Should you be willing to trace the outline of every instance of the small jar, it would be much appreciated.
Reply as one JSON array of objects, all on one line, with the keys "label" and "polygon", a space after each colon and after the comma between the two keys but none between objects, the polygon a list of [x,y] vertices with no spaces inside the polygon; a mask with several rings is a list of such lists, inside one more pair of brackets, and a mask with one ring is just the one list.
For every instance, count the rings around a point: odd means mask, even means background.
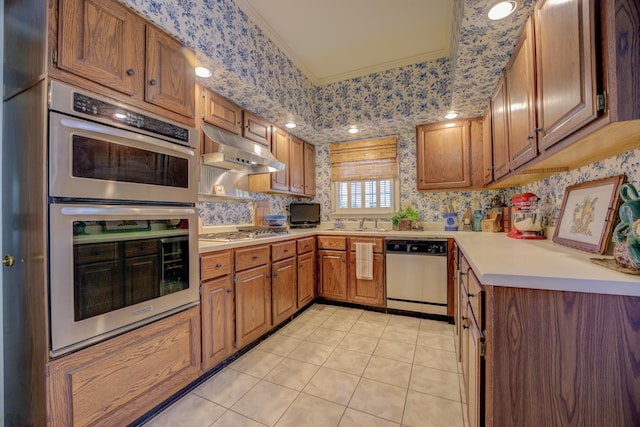
[{"label": "small jar", "polygon": [[475,231],[482,231],[482,220],[484,219],[484,215],[481,210],[477,210],[473,212],[473,217],[472,230]]}]

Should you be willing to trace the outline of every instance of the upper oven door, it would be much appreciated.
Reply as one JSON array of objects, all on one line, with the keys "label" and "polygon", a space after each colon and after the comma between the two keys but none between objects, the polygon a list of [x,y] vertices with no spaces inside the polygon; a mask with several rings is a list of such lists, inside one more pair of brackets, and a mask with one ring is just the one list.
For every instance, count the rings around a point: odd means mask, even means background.
[{"label": "upper oven door", "polygon": [[65,115],[51,111],[50,116],[49,157],[49,193],[50,197],[112,200],[193,203],[197,197],[197,156],[193,149],[149,136],[110,126]]}]

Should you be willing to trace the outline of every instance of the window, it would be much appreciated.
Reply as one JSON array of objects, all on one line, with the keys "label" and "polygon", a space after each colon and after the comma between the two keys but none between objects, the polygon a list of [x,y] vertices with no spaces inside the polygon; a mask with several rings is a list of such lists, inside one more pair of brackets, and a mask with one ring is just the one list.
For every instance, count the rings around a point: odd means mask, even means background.
[{"label": "window", "polygon": [[388,216],[393,214],[396,210],[396,196],[398,192],[395,187],[395,179],[387,178],[383,179],[372,179],[357,181],[342,181],[334,182],[332,189],[334,205],[333,214],[340,216],[356,215],[359,216]]},{"label": "window", "polygon": [[332,216],[352,216],[389,217],[393,215],[399,204],[399,187],[397,157],[397,144],[395,136],[381,138],[330,144],[332,212]]}]

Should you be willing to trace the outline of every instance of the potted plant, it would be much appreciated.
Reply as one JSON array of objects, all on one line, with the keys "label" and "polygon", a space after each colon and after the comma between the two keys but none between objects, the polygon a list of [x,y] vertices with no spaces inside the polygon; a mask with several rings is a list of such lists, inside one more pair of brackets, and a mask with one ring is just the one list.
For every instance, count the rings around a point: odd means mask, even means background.
[{"label": "potted plant", "polygon": [[410,231],[412,227],[412,223],[419,220],[419,214],[413,207],[409,205],[404,210],[402,209],[396,212],[396,213],[392,218],[392,222],[394,230],[406,231]]}]

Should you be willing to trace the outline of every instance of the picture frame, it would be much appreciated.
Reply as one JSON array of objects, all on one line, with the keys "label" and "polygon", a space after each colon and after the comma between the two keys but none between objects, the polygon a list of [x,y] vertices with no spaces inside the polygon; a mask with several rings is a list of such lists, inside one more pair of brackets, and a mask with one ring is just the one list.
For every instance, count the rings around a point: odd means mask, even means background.
[{"label": "picture frame", "polygon": [[220,184],[214,184],[212,187],[212,194],[215,195],[222,196],[226,195],[224,185]]},{"label": "picture frame", "polygon": [[605,252],[609,243],[613,229],[618,217],[618,207],[620,200],[619,189],[626,179],[624,174],[567,186],[565,190],[560,213],[553,237],[553,242],[581,250],[601,254]]}]

